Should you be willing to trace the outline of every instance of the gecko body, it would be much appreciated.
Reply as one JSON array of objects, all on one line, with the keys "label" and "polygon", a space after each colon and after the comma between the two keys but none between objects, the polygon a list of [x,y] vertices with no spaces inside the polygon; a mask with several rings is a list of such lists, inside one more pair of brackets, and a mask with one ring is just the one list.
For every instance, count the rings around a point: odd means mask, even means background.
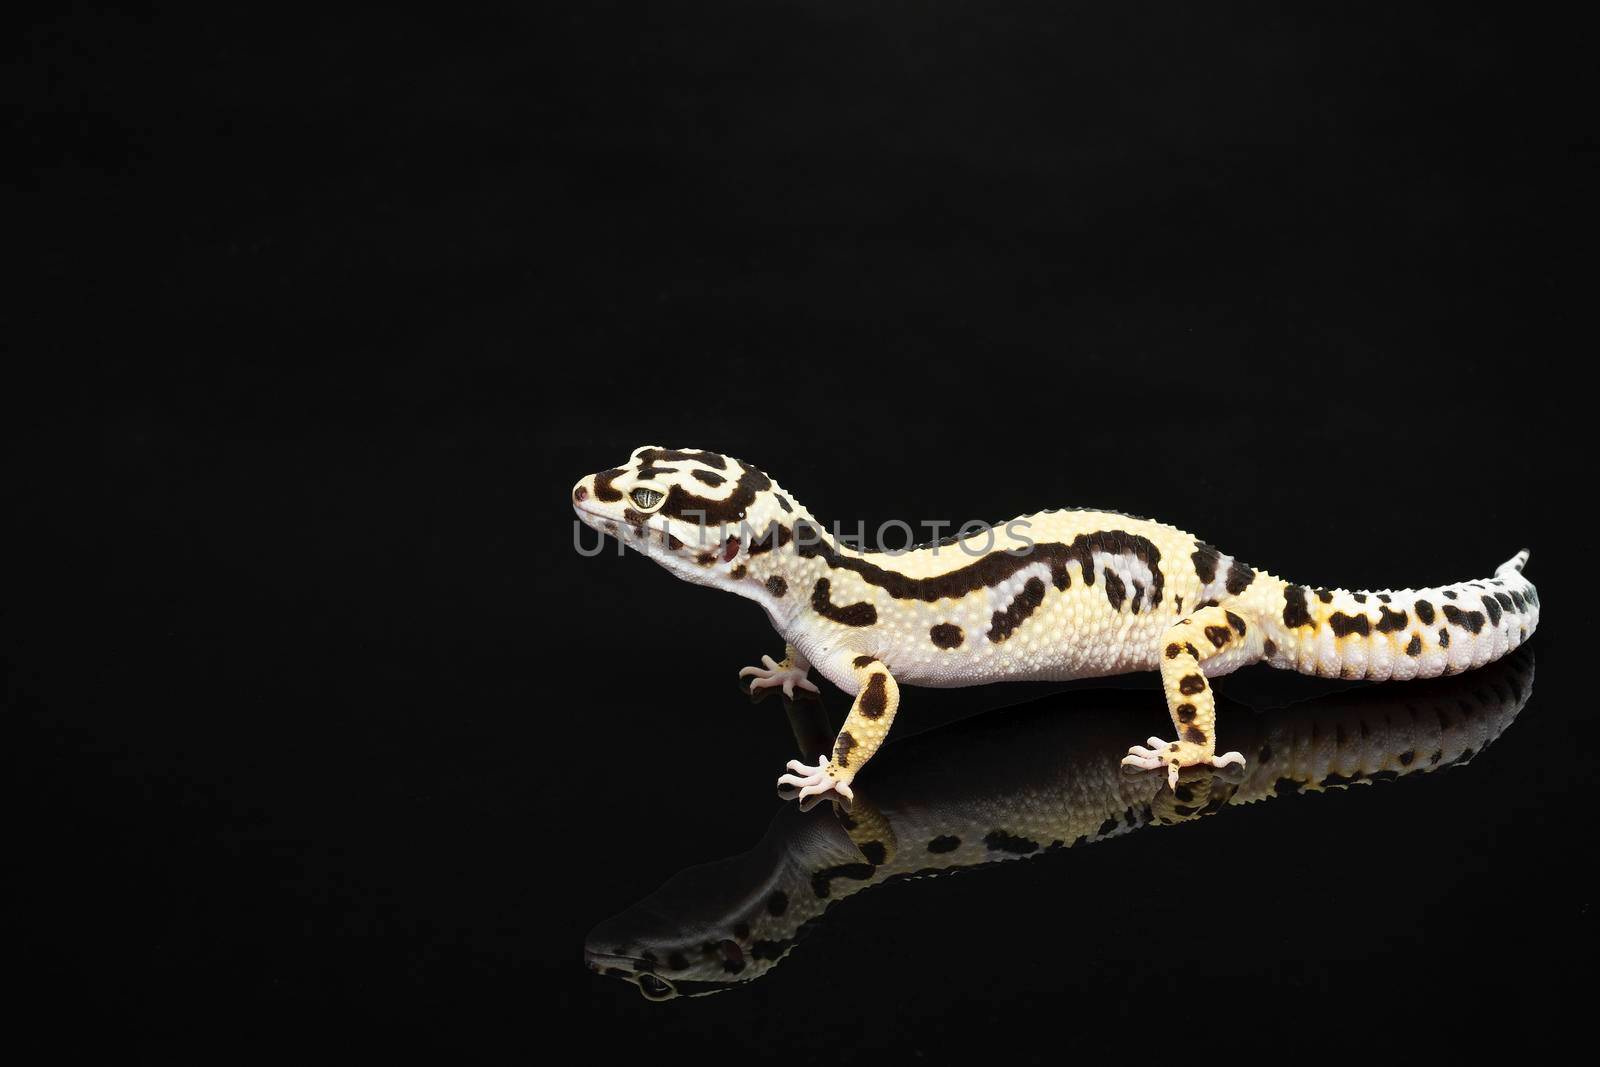
[{"label": "gecko body", "polygon": [[781,780],[806,796],[833,791],[849,799],[853,779],[886,739],[900,701],[899,685],[951,687],[1017,680],[1059,680],[1159,670],[1176,736],[1130,747],[1124,763],[1141,769],[1165,769],[1172,784],[1182,767],[1241,763],[1241,752],[1218,754],[1212,679],[1254,662],[1325,677],[1373,680],[1431,678],[1482,666],[1516,648],[1536,630],[1538,593],[1521,571],[1529,555],[1522,550],[1487,578],[1421,589],[1353,591],[1292,583],[1255,568],[1170,525],[1106,511],[1057,509],[899,553],[858,550],[839,541],[767,473],[719,452],[644,446],[625,465],[583,478],[571,493],[580,520],[646,554],[684,580],[723,589],[759,603],[786,644],[785,660],[743,670],[754,686],[811,687],[810,667],[856,699],[830,755],[812,765],[793,760]]}]

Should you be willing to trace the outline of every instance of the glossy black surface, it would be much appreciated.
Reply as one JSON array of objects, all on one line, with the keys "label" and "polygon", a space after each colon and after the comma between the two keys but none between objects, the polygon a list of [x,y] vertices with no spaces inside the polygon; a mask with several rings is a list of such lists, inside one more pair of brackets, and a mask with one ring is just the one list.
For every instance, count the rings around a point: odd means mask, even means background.
[{"label": "glossy black surface", "polygon": [[[676,873],[662,888],[599,924],[586,937],[585,952],[591,971],[633,984],[647,1000],[660,1001],[735,990],[770,974],[840,912],[837,905],[868,888],[903,885],[1025,858],[1066,865],[1084,848],[1152,828],[1180,826],[1251,804],[1425,778],[1473,763],[1511,726],[1534,692],[1534,655],[1524,652],[1465,675],[1408,685],[1353,688],[1260,713],[1235,705],[1218,708],[1229,724],[1230,743],[1246,754],[1246,768],[1190,769],[1173,789],[1162,777],[1122,771],[1120,760],[1148,717],[1148,697],[1130,690],[1081,690],[990,713],[901,742],[884,754],[848,806],[815,799],[782,807],[754,849]],[[783,703],[798,739],[831,734],[823,700],[806,697]],[[1210,887],[1181,887],[1185,905],[1200,906]],[[1409,922],[1409,908],[1395,900],[1390,925]],[[1207,946],[1233,952],[1238,940],[1223,933]],[[1426,854],[1431,829],[1417,825],[1418,855]],[[943,922],[927,914],[928,936],[942,937]],[[921,913],[914,897],[899,915]],[[808,760],[817,749],[801,743]]]},{"label": "glossy black surface", "polygon": [[[404,1055],[541,1060],[559,1039],[590,1060],[1178,1057],[1292,1059],[1566,1042],[1583,1033],[1592,953],[1593,738],[1592,540],[1573,500],[1588,491],[1586,396],[1560,361],[1585,352],[1595,156],[1586,147],[1592,64],[1565,53],[1580,35],[1534,19],[1193,7],[727,4],[636,12],[587,4],[479,15],[75,12],[41,17],[17,43],[13,258],[29,267],[9,345],[52,386],[13,397],[15,589],[8,599],[15,953],[28,993],[15,1038],[35,1061],[94,1044],[161,1062]],[[749,850],[781,810],[772,783],[797,744],[777,701],[751,707],[734,674],[780,646],[756,607],[678,582],[644,559],[574,553],[568,488],[647,442],[714,448],[758,462],[826,521],[967,520],[1077,504],[1159,516],[1274,574],[1356,588],[1481,577],[1523,545],[1543,603],[1532,698],[1493,745],[1445,774],[1231,809],[1193,823],[843,900],[779,968],[738,990],[658,1004],[585,966],[585,937],[684,868]],[[1017,703],[1047,722],[1128,690],[1129,744],[1165,724],[1153,677],[906,694],[894,742]],[[1218,685],[1237,705],[1268,708],[1341,688],[1257,668]],[[861,785],[892,788],[893,744]]]}]

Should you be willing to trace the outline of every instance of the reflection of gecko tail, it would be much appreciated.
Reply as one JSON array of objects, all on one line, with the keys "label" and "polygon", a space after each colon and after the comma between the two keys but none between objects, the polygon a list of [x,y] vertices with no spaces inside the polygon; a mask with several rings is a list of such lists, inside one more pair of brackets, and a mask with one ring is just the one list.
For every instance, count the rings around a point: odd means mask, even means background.
[{"label": "reflection of gecko tail", "polygon": [[1496,740],[1511,723],[1531,696],[1534,672],[1533,652],[1525,650],[1471,676],[1353,690],[1283,709],[1260,718],[1255,751],[1248,753],[1249,775],[1233,795],[1232,803],[1249,802],[1284,793],[1311,792],[1381,781],[1466,764]]}]

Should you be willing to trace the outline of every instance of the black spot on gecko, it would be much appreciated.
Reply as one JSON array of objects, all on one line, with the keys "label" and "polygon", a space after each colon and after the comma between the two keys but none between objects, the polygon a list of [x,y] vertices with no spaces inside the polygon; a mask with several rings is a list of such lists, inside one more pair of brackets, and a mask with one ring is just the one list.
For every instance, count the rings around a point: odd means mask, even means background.
[{"label": "black spot on gecko", "polygon": [[1386,605],[1380,605],[1380,616],[1375,628],[1377,632],[1384,633],[1396,632],[1405,628],[1409,622],[1409,617],[1405,611],[1394,611]]},{"label": "black spot on gecko", "polygon": [[1481,631],[1486,621],[1484,614],[1479,612],[1465,612],[1452,605],[1446,605],[1442,610],[1447,621],[1454,625],[1467,629],[1475,635]]},{"label": "black spot on gecko", "polygon": [[984,843],[990,850],[1006,852],[1021,855],[1029,854],[1038,850],[1040,846],[1035,841],[1010,834],[997,828],[984,837]]},{"label": "black spot on gecko", "polygon": [[[872,877],[877,868],[865,863],[855,863],[828,868],[813,874],[811,884],[815,896],[822,899],[829,898],[831,891],[830,882],[836,878],[846,878],[857,881],[864,881]],[[754,955],[756,946],[752,946],[752,954]]]},{"label": "black spot on gecko", "polygon": [[872,674],[869,678],[866,686],[861,693],[858,702],[859,709],[866,719],[875,720],[883,716],[888,707],[888,697],[885,674],[880,671]]},{"label": "black spot on gecko", "polygon": [[851,665],[856,669],[860,669],[878,661],[876,657],[869,655],[861,655],[854,658]]},{"label": "black spot on gecko", "polygon": [[1328,619],[1329,626],[1337,638],[1352,634],[1369,635],[1371,631],[1371,623],[1369,618],[1363,614],[1352,616],[1339,612],[1333,612]]},{"label": "black spot on gecko", "polygon": [[775,498],[779,504],[786,513],[792,513],[793,509],[792,505],[788,498],[783,493],[774,493]]},{"label": "black spot on gecko", "polygon": [[1136,614],[1139,612],[1141,603],[1145,590],[1144,585],[1135,579],[1132,583],[1133,590],[1133,594],[1129,602],[1131,614]]},{"label": "black spot on gecko", "polygon": [[941,623],[933,626],[930,630],[930,638],[933,644],[942,649],[951,649],[960,646],[964,640],[964,633],[960,627],[950,623]]},{"label": "black spot on gecko", "polygon": [[1119,612],[1126,595],[1125,586],[1119,575],[1108,568],[1104,574],[1106,596],[1113,610]]},{"label": "black spot on gecko", "polygon": [[1481,602],[1488,616],[1489,623],[1492,627],[1498,625],[1502,612],[1502,608],[1494,596],[1485,596],[1481,598]]},{"label": "black spot on gecko", "polygon": [[786,912],[788,905],[788,898],[785,892],[781,890],[776,890],[767,898],[766,909],[771,916],[781,916]]},{"label": "black spot on gecko", "polygon": [[635,477],[639,480],[654,480],[657,475],[670,474],[678,473],[677,468],[646,466],[637,471]]},{"label": "black spot on gecko", "polygon": [[1402,766],[1410,766],[1415,759],[1416,754],[1414,750],[1409,750],[1398,755],[1398,760]]},{"label": "black spot on gecko", "polygon": [[1214,646],[1220,649],[1230,641],[1233,635],[1231,630],[1224,626],[1213,625],[1205,627],[1204,632],[1207,638],[1212,642]]},{"label": "black spot on gecko", "polygon": [[1225,611],[1225,617],[1229,624],[1240,636],[1244,636],[1247,632],[1247,628],[1243,619],[1236,614],[1230,611]]},{"label": "black spot on gecko", "polygon": [[1194,720],[1197,710],[1194,704],[1184,703],[1177,706],[1175,710],[1178,721],[1184,723],[1189,723]]},{"label": "black spot on gecko", "polygon": [[599,473],[595,477],[595,499],[605,502],[616,502],[621,500],[623,494],[612,485],[615,479],[626,473],[625,469],[618,468]]},{"label": "black spot on gecko", "polygon": [[959,837],[948,835],[941,835],[930,840],[927,844],[927,851],[937,854],[947,853],[953,851],[959,847],[961,843]]},{"label": "black spot on gecko", "polygon": [[1063,591],[1071,586],[1071,578],[1064,561],[1058,560],[1051,565],[1052,582],[1058,591]]},{"label": "black spot on gecko", "polygon": [[704,484],[713,487],[718,487],[726,483],[726,477],[712,472],[702,470],[697,468],[691,471],[691,476],[695,478]]},{"label": "black spot on gecko", "polygon": [[778,575],[774,575],[769,577],[766,583],[766,587],[769,593],[776,598],[780,598],[786,595],[787,589],[787,583],[785,579]]},{"label": "black spot on gecko", "polygon": [[1440,628],[1438,632],[1438,641],[1441,648],[1448,648],[1450,643],[1448,630],[1444,628]]},{"label": "black spot on gecko", "polygon": [[859,850],[867,862],[875,866],[881,866],[887,857],[886,845],[876,840],[860,845]]},{"label": "black spot on gecko", "polygon": [[775,522],[770,524],[764,534],[760,537],[752,540],[747,553],[753,557],[781,547],[793,539],[793,534],[787,527]]},{"label": "black spot on gecko", "polygon": [[[1008,638],[1042,603],[1045,593],[1044,583],[1039,578],[1029,578],[1022,590],[1005,610],[994,612],[991,621],[991,627],[987,635],[991,642],[998,643]],[[1108,571],[1106,577],[1109,585],[1114,576]]]},{"label": "black spot on gecko", "polygon": [[1197,546],[1191,557],[1197,575],[1204,585],[1209,585],[1214,581],[1218,564],[1220,560],[1220,553],[1214,548],[1203,542],[1197,542]]},{"label": "black spot on gecko", "polygon": [[1427,599],[1417,599],[1413,606],[1419,620],[1425,625],[1431,626],[1434,622],[1435,612],[1433,605]]},{"label": "black spot on gecko", "polygon": [[1419,635],[1414,634],[1405,649],[1407,655],[1415,657],[1420,655],[1423,647],[1422,641]]},{"label": "black spot on gecko", "polygon": [[841,607],[833,604],[830,597],[830,580],[826,578],[819,578],[814,587],[811,602],[813,608],[819,615],[841,624],[856,627],[873,626],[877,621],[877,611],[871,603],[861,602]]},{"label": "black spot on gecko", "polygon": [[1331,590],[1319,587],[1314,591],[1319,600],[1324,603],[1331,603],[1333,599],[1333,594]]},{"label": "black spot on gecko", "polygon": [[1307,607],[1306,590],[1302,587],[1290,585],[1285,588],[1284,593],[1285,604],[1282,615],[1284,625],[1293,628],[1314,624]]},{"label": "black spot on gecko", "polygon": [[1361,592],[1355,592],[1350,595],[1354,601],[1359,604],[1365,604],[1367,599],[1366,594]]},{"label": "black spot on gecko", "polygon": [[1187,653],[1193,658],[1198,661],[1200,657],[1198,651],[1192,643],[1185,643],[1184,648]]},{"label": "black spot on gecko", "polygon": [[839,736],[836,742],[833,758],[840,768],[848,768],[850,754],[857,745],[857,741],[849,731],[843,731]]},{"label": "black spot on gecko", "polygon": [[1207,739],[1206,734],[1199,728],[1195,726],[1189,726],[1184,730],[1183,735],[1184,739],[1192,744],[1203,745]]},{"label": "black spot on gecko", "polygon": [[730,571],[730,577],[734,580],[741,580],[745,577],[747,570],[745,564],[739,564]]},{"label": "black spot on gecko", "polygon": [[1166,647],[1165,654],[1167,659],[1176,659],[1183,651],[1182,646],[1177,643],[1171,643]]},{"label": "black spot on gecko", "polygon": [[1105,836],[1118,828],[1120,824],[1116,818],[1109,818],[1102,824],[1097,832],[1097,836]]},{"label": "black spot on gecko", "polygon": [[1264,640],[1263,650],[1266,657],[1271,658],[1276,656],[1278,650],[1276,644],[1269,638]]},{"label": "black spot on gecko", "polygon": [[1246,590],[1254,581],[1256,574],[1252,568],[1238,561],[1234,561],[1231,565],[1225,583],[1225,588],[1231,595],[1238,595]]},{"label": "black spot on gecko", "polygon": [[1453,590],[1442,590],[1442,595],[1447,599],[1453,600],[1457,599],[1457,593]]},{"label": "black spot on gecko", "polygon": [[1193,695],[1205,690],[1206,684],[1204,677],[1195,673],[1183,677],[1179,683],[1179,691],[1184,695]]}]

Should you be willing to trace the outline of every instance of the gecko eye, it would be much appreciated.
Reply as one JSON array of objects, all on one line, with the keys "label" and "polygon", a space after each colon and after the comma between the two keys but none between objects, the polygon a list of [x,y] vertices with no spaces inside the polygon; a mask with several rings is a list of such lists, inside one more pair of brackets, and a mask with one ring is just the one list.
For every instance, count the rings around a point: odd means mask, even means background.
[{"label": "gecko eye", "polygon": [[670,983],[648,972],[639,975],[638,987],[647,999],[659,1001],[676,997],[676,991]]},{"label": "gecko eye", "polygon": [[648,510],[656,506],[664,496],[662,492],[653,489],[640,487],[633,489],[630,493],[630,497],[639,508]]}]

